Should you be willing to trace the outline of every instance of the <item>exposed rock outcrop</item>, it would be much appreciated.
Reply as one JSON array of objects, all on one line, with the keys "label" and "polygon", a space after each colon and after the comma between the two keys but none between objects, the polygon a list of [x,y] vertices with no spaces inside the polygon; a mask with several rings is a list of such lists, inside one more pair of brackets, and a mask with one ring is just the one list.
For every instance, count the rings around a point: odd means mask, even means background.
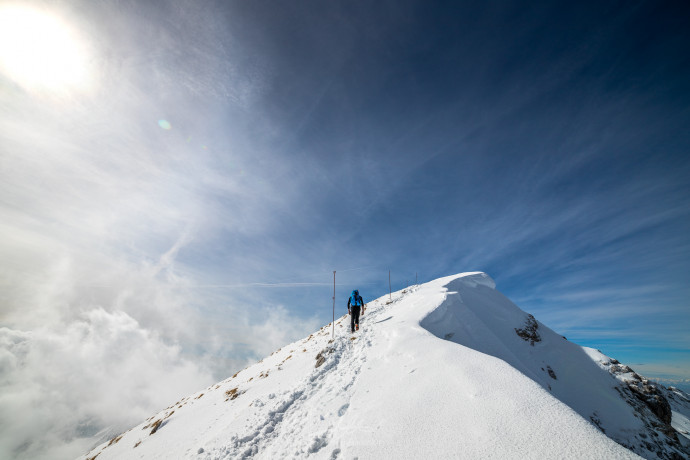
[{"label": "exposed rock outcrop", "polygon": [[657,383],[652,382],[636,373],[633,369],[628,366],[620,364],[617,360],[611,358],[610,362],[599,363],[605,368],[620,382],[616,388],[623,399],[634,408],[638,418],[642,420],[651,436],[641,433],[634,437],[637,445],[625,445],[630,449],[641,454],[639,449],[643,448],[656,454],[658,458],[674,460],[687,458],[687,449],[683,446],[687,443],[680,441],[678,432],[671,426],[673,410],[668,398],[675,402],[676,398],[685,399],[686,395],[682,392],[675,392]]},{"label": "exposed rock outcrop", "polygon": [[317,368],[324,364],[326,360],[326,355],[331,353],[335,350],[331,347],[327,347],[320,351],[315,358],[316,360],[315,368]]},{"label": "exposed rock outcrop", "polygon": [[528,315],[525,322],[525,327],[521,328],[515,328],[516,333],[524,340],[530,343],[531,346],[534,346],[535,342],[540,342],[541,338],[537,330],[539,325],[533,315],[529,314]]}]

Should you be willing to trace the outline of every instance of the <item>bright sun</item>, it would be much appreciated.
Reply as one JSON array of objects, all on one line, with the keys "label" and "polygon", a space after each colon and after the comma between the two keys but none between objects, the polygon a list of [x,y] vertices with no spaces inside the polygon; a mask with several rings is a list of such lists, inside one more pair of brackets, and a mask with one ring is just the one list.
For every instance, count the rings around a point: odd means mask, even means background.
[{"label": "bright sun", "polygon": [[0,6],[0,71],[25,89],[31,91],[60,91],[78,89],[86,89],[89,83],[86,48],[68,25],[58,18],[40,10],[18,6]]}]

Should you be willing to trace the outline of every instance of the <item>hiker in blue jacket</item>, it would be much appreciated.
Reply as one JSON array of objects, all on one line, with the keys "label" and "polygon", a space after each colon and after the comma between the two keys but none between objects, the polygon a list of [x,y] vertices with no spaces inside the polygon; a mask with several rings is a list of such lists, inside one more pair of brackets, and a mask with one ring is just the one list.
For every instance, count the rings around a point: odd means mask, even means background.
[{"label": "hiker in blue jacket", "polygon": [[354,289],[348,301],[348,311],[351,316],[351,330],[353,333],[360,328],[359,327],[360,307],[362,310],[362,315],[365,305],[362,298],[359,294],[358,290]]}]

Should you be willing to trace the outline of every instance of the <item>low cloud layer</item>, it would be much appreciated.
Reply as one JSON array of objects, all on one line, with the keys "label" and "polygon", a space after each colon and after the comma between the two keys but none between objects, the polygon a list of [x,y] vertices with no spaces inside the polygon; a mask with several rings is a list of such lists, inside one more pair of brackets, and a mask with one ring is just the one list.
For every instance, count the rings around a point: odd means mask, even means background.
[{"label": "low cloud layer", "polygon": [[[231,374],[248,363],[317,327],[314,320],[298,321],[280,306],[249,308],[242,304],[205,298],[205,294],[189,290],[190,279],[173,271],[175,246],[163,254],[157,262],[146,261],[136,264],[107,257],[100,253],[84,252],[58,244],[49,245],[46,238],[36,251],[25,245],[21,264],[25,274],[23,282],[5,275],[3,291],[3,326],[0,335],[0,458],[69,458],[85,451],[100,437],[114,435],[182,397]],[[214,318],[211,311],[198,309],[199,304],[218,305],[223,314]],[[20,248],[3,246],[6,253]],[[39,243],[37,238],[26,242]]]},{"label": "low cloud layer", "polygon": [[165,407],[181,395],[195,391],[212,380],[207,368],[181,356],[180,346],[167,344],[153,331],[145,329],[134,319],[122,311],[110,313],[100,307],[85,312],[72,322],[61,324],[59,328],[45,327],[26,332],[4,328],[0,329],[0,360],[2,395],[0,399],[2,436],[0,448],[3,458],[57,458],[87,450],[99,431],[105,430],[105,435],[115,433],[146,417],[155,409]]}]

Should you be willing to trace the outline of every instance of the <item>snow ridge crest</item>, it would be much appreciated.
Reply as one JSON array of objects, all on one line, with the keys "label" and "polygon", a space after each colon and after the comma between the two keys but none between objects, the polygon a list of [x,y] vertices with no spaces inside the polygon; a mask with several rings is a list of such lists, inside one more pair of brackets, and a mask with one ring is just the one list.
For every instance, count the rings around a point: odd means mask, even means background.
[{"label": "snow ridge crest", "polygon": [[[467,272],[412,286],[368,302],[356,333],[350,333],[350,317],[345,315],[303,339],[286,346],[227,379],[179,401],[134,428],[95,448],[81,459],[182,458],[200,460],[239,458],[306,458],[315,459],[368,458],[452,458],[461,455],[468,458],[601,458],[614,459],[690,457],[689,451],[670,425],[662,422],[641,402],[636,405],[651,415],[641,418],[617,392],[614,377],[579,346],[570,342],[527,314],[496,290],[496,282],[484,272]],[[674,414],[681,410],[690,420],[689,400],[682,393],[666,394]],[[519,334],[528,325],[541,339],[527,341]],[[660,395],[649,393],[647,400]]]}]

